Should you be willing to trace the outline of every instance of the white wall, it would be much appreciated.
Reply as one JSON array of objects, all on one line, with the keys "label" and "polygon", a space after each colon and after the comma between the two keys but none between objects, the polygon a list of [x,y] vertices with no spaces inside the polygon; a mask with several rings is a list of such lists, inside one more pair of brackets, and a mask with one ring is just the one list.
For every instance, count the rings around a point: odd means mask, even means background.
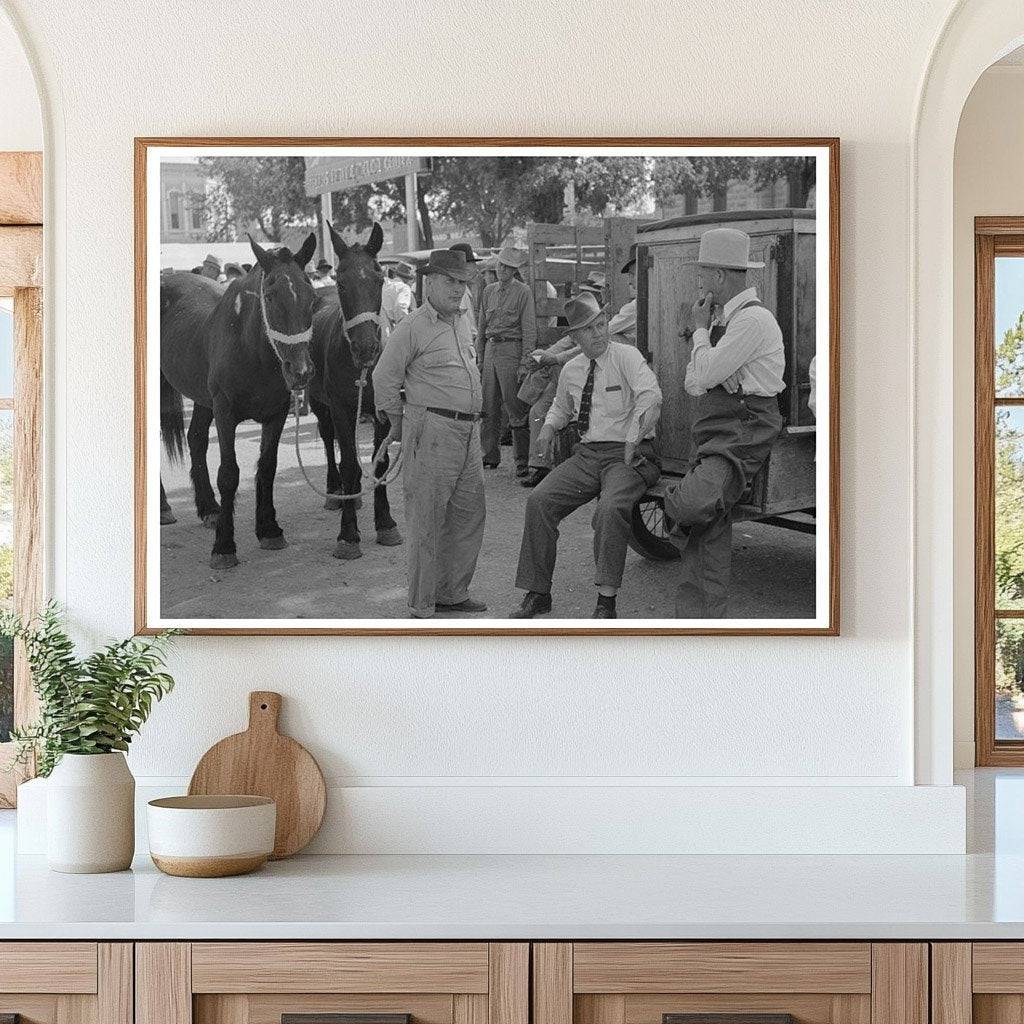
[{"label": "white wall", "polygon": [[[136,135],[400,135],[404,134],[835,135],[842,137],[842,336],[843,636],[838,639],[267,639],[193,638],[180,641],[173,664],[180,685],[133,748],[132,766],[141,776],[180,779],[210,742],[241,725],[245,692],[255,687],[282,689],[287,699],[286,727],[305,740],[335,784],[365,788],[430,786],[425,805],[470,786],[682,783],[691,785],[906,786],[913,781],[911,342],[904,328],[910,300],[908,160],[915,93],[946,8],[945,0],[897,4],[773,2],[690,5],[658,1],[637,7],[513,1],[488,9],[422,0],[400,6],[401,18],[385,19],[378,4],[310,4],[289,21],[270,0],[220,8],[217,19],[184,0],[140,8],[128,1],[62,6],[6,0],[39,62],[53,116],[48,207],[52,490],[51,585],[85,635],[95,638],[132,629],[132,137]],[[811,814],[827,815],[827,790]]]},{"label": "white wall", "polygon": [[[1009,65],[992,67],[980,77],[965,106],[957,135],[954,168],[954,270],[955,278],[954,393],[955,443],[954,486],[956,497],[955,520],[955,574],[959,580],[972,581],[974,569],[974,217],[990,215],[1024,216],[1024,65]],[[974,764],[974,593],[968,585],[955,590],[955,616],[954,735],[957,767],[968,767]]]},{"label": "white wall", "polygon": [[0,151],[38,151],[43,149],[42,120],[37,90],[25,53],[11,23],[4,12],[0,9]]}]

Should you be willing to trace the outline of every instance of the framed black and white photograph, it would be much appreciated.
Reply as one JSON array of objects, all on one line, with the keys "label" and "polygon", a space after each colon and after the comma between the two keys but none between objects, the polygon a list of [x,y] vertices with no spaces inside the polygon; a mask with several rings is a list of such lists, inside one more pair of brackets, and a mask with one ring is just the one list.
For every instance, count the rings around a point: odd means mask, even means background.
[{"label": "framed black and white photograph", "polygon": [[835,139],[145,139],[136,139],[136,627],[141,633],[176,627],[202,633],[475,634],[838,634],[839,630],[838,417],[839,142]]}]

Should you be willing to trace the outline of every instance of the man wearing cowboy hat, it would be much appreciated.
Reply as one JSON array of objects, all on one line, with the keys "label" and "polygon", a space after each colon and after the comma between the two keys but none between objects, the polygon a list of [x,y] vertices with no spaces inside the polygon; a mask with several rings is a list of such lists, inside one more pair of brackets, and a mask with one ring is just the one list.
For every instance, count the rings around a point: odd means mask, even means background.
[{"label": "man wearing cowboy hat", "polygon": [[538,447],[549,448],[557,432],[576,417],[581,441],[571,457],[549,472],[531,493],[528,500],[515,587],[527,591],[520,607],[511,613],[512,618],[530,618],[552,610],[551,589],[560,521],[576,509],[597,498],[593,517],[595,574],[598,595],[594,618],[616,618],[616,597],[622,579],[633,506],[661,474],[653,443],[662,397],[655,376],[637,349],[609,340],[605,312],[591,293],[583,293],[567,304],[568,333],[578,342],[582,351],[565,365],[559,377],[555,399],[538,439]]},{"label": "man wearing cowboy hat", "polygon": [[[731,511],[760,469],[783,426],[776,396],[784,389],[785,355],[781,331],[775,317],[758,299],[756,288],[749,287],[748,272],[765,264],[749,261],[751,238],[739,229],[715,228],[702,234],[698,258],[700,297],[693,305],[693,348],[684,381],[685,391],[697,398],[692,430],[697,461],[680,483],[666,491],[664,512],[674,523],[673,537],[681,548],[681,579],[676,598],[677,618],[726,618],[731,556]],[[721,308],[716,322],[712,325],[712,308]]]},{"label": "man wearing cowboy hat", "polygon": [[415,308],[415,300],[408,280],[416,277],[412,267],[400,262],[396,268],[390,268],[382,287],[381,307],[387,321],[390,331]]},{"label": "man wearing cowboy hat", "polygon": [[[393,439],[402,441],[404,453],[403,482],[408,543],[408,608],[413,617],[432,617],[436,612],[467,613],[486,611],[486,605],[468,596],[483,538],[485,511],[479,423],[483,392],[464,304],[465,289],[471,275],[463,252],[435,249],[424,270],[424,303],[399,323],[390,336],[372,375],[378,415],[387,416]],[[400,393],[405,388],[404,408]]]},{"label": "man wearing cowboy hat", "polygon": [[476,342],[482,350],[484,398],[484,415],[482,431],[483,461],[490,468],[496,468],[500,461],[499,436],[502,406],[506,410],[513,437],[513,451],[517,476],[528,476],[529,435],[528,418],[529,408],[516,397],[522,378],[532,367],[526,359],[535,348],[537,340],[534,301],[529,286],[515,277],[515,272],[526,263],[526,252],[505,246],[498,254],[496,264],[497,282],[486,287],[481,298]]}]

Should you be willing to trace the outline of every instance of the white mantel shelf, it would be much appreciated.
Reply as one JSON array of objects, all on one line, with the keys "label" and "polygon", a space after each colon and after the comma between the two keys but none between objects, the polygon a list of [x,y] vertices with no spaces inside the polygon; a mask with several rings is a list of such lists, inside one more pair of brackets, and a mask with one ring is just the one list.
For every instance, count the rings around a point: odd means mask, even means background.
[{"label": "white mantel shelf", "polygon": [[132,872],[92,877],[49,873],[42,857],[14,857],[0,877],[0,939],[286,939],[355,940],[404,939],[967,939],[1024,938],[1024,856],[965,856],[310,856],[269,864],[259,873],[234,879],[188,880],[165,876],[139,857]]}]

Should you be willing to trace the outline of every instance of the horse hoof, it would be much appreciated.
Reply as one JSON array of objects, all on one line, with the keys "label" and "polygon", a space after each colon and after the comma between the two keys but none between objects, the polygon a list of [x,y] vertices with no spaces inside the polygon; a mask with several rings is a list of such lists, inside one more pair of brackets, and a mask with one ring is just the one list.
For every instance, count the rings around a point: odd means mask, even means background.
[{"label": "horse hoof", "polygon": [[210,560],[210,567],[214,569],[227,569],[235,567],[239,565],[239,561],[235,553],[227,553],[225,554],[212,554]]},{"label": "horse hoof", "polygon": [[343,504],[339,497],[329,496],[325,501],[323,506],[325,510],[334,511],[341,510]]},{"label": "horse hoof", "polygon": [[216,529],[219,513],[215,512],[205,514],[201,519],[202,526],[207,529]]},{"label": "horse hoof", "polygon": [[177,522],[177,518],[170,509],[165,510],[161,510],[160,517],[160,525],[170,525]]},{"label": "horse hoof", "polygon": [[376,541],[379,545],[386,546],[397,546],[403,544],[403,538],[396,527],[377,531]]},{"label": "horse hoof", "polygon": [[259,538],[259,544],[260,548],[266,550],[280,550],[287,547],[287,540],[282,536],[275,537]]},{"label": "horse hoof", "polygon": [[362,557],[363,553],[359,544],[355,544],[339,540],[333,552],[333,557],[345,560],[353,560]]}]

